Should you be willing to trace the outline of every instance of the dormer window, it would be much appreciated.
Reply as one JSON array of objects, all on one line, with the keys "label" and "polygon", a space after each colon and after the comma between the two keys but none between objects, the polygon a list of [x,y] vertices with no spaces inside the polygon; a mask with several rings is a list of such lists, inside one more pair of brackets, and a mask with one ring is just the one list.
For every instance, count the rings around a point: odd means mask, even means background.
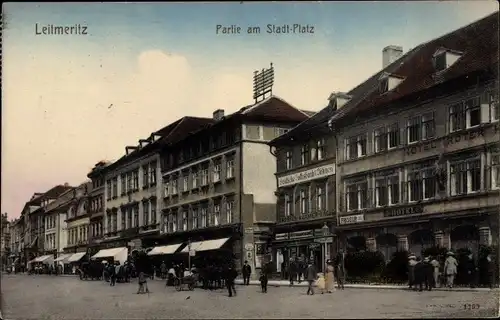
[{"label": "dormer window", "polygon": [[329,106],[335,110],[339,109],[345,105],[352,97],[352,96],[342,92],[333,92],[328,99],[330,101]]},{"label": "dormer window", "polygon": [[391,91],[397,87],[404,79],[403,77],[392,74],[385,73],[380,76],[379,81],[379,92],[382,94]]},{"label": "dormer window", "polygon": [[433,61],[434,67],[437,72],[443,71],[447,69],[453,65],[462,55],[462,53],[455,51],[442,48],[437,50],[433,56]]}]

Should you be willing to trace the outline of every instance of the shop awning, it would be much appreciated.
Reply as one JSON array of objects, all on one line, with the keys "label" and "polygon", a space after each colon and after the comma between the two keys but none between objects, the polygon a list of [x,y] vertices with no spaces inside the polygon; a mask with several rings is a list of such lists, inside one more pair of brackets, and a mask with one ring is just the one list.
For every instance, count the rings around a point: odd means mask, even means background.
[{"label": "shop awning", "polygon": [[66,260],[72,256],[74,254],[64,254],[62,255],[53,261],[56,261],[54,262],[62,261]]},{"label": "shop awning", "polygon": [[101,258],[106,258],[113,257],[113,258],[119,255],[122,251],[127,250],[127,248],[125,247],[119,247],[121,248],[117,248],[105,249],[101,250],[96,254],[93,257],[92,255],[92,259]]},{"label": "shop awning", "polygon": [[49,263],[53,262],[53,255],[45,255],[41,256],[37,258],[36,258],[34,262]]},{"label": "shop awning", "polygon": [[85,257],[86,252],[80,252],[78,253],[72,254],[68,259],[67,261],[70,262],[78,262],[84,255]]},{"label": "shop awning", "polygon": [[[223,239],[205,240],[207,241],[195,242],[191,243],[191,250],[198,251],[207,251],[219,249],[230,239],[228,238],[221,238]],[[189,252],[189,245],[188,245],[181,251],[186,253]]]},{"label": "shop awning", "polygon": [[166,255],[175,253],[182,244],[182,243],[178,244],[175,244],[171,245],[154,247],[152,250],[147,253],[147,255]]}]

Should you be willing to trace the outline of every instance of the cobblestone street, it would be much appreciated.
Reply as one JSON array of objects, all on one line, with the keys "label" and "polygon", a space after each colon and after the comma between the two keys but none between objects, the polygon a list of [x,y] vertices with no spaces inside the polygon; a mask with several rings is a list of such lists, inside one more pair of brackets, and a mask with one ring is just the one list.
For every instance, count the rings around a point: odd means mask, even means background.
[{"label": "cobblestone street", "polygon": [[270,287],[267,294],[260,293],[258,286],[237,286],[238,293],[237,297],[229,298],[226,292],[221,290],[210,292],[203,290],[176,292],[174,288],[166,287],[162,281],[149,281],[150,295],[136,295],[137,283],[117,284],[115,288],[102,281],[83,281],[72,277],[4,275],[2,279],[2,312],[5,319],[104,319],[119,318],[123,319],[208,318],[374,318],[469,317],[494,317],[498,311],[498,291],[486,292],[413,292],[401,290],[348,289],[342,292],[338,291],[328,295],[307,296],[304,288]]}]

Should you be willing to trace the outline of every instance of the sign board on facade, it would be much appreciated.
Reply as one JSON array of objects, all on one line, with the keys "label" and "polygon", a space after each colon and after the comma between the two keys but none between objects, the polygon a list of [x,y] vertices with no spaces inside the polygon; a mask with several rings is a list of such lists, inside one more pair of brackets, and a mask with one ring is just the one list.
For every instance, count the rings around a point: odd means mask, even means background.
[{"label": "sign board on facade", "polygon": [[325,237],[321,238],[316,238],[314,241],[317,243],[333,243],[333,237]]},{"label": "sign board on facade", "polygon": [[298,239],[314,237],[314,233],[313,230],[307,230],[305,231],[290,232],[289,237],[291,239]]},{"label": "sign board on facade", "polygon": [[253,227],[249,227],[245,228],[245,234],[253,234],[254,230]]},{"label": "sign board on facade", "polygon": [[245,246],[245,248],[247,251],[252,250],[254,249],[254,245],[251,243],[246,243]]},{"label": "sign board on facade", "polygon": [[340,225],[348,224],[359,223],[364,221],[364,214],[359,214],[357,215],[353,215],[340,217],[339,222]]},{"label": "sign board on facade", "polygon": [[196,255],[196,251],[194,250],[189,250],[189,255],[190,257],[194,257]]},{"label": "sign board on facade", "polygon": [[419,214],[423,213],[423,206],[419,205],[415,206],[405,207],[401,208],[387,209],[384,212],[384,217],[394,217],[408,215]]},{"label": "sign board on facade", "polygon": [[461,132],[453,133],[449,135],[445,138],[445,144],[448,145],[459,143],[461,141],[469,140],[473,140],[479,137],[484,137],[484,130],[483,128],[479,128],[475,130],[468,130],[464,132]]},{"label": "sign board on facade", "polygon": [[288,240],[289,236],[288,238],[289,234],[287,233],[280,233],[275,235],[275,240],[278,241]]},{"label": "sign board on facade", "polygon": [[335,174],[335,164],[330,164],[319,167],[292,174],[286,175],[278,178],[278,187],[282,187],[296,184],[329,176]]},{"label": "sign board on facade", "polygon": [[316,211],[306,214],[283,216],[280,217],[280,222],[284,222],[301,221],[310,220],[327,217],[331,217],[335,215],[333,211],[323,210],[320,211]]}]

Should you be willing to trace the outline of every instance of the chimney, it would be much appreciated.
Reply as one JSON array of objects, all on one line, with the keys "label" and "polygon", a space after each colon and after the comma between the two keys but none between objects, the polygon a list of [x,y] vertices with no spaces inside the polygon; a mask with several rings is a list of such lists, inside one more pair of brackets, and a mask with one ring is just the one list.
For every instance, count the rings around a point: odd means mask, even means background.
[{"label": "chimney", "polygon": [[224,116],[224,110],[222,109],[218,109],[213,112],[213,120],[218,121],[222,120],[222,119]]},{"label": "chimney", "polygon": [[66,182],[65,184],[64,182],[64,186],[67,187],[69,186],[69,183]]},{"label": "chimney", "polygon": [[335,110],[339,109],[347,103],[352,97],[349,95],[343,92],[333,92],[328,99],[330,101],[329,106],[333,108]]},{"label": "chimney", "polygon": [[395,45],[392,45],[385,47],[382,52],[383,54],[383,64],[382,69],[386,68],[389,65],[398,59],[403,55],[403,48],[400,46]]}]

